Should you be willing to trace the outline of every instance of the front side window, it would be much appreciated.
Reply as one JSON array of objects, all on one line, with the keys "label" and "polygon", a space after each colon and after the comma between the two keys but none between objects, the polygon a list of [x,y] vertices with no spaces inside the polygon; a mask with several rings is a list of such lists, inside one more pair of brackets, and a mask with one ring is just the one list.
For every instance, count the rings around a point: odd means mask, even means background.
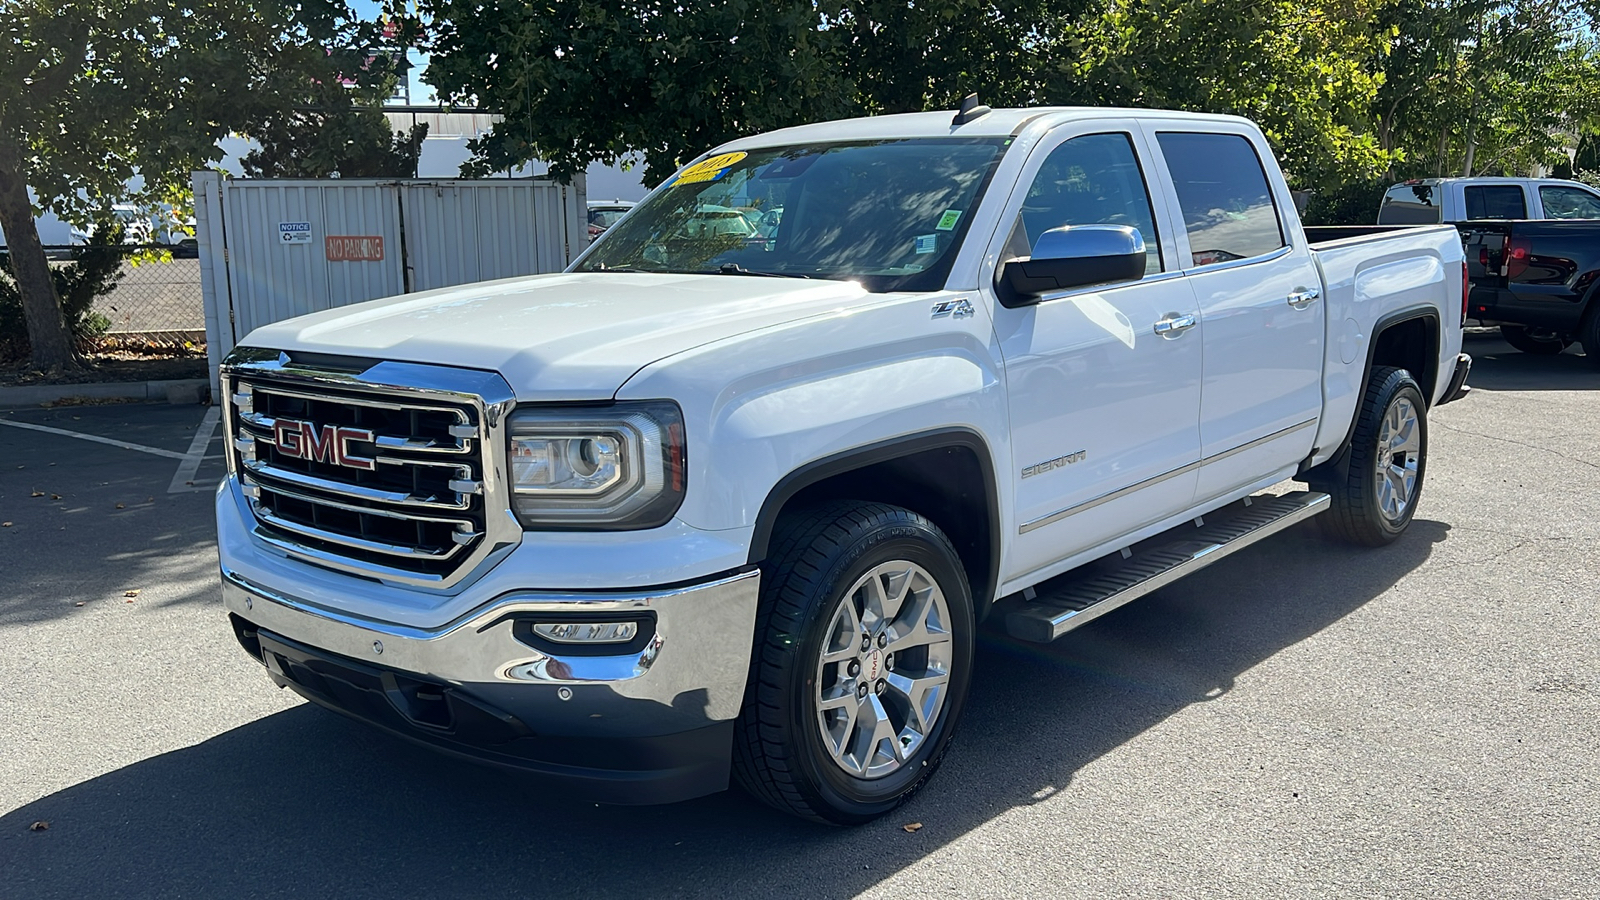
[{"label": "front side window", "polygon": [[1497,219],[1525,219],[1527,215],[1526,205],[1523,189],[1517,185],[1496,185],[1492,186],[1469,186],[1464,189],[1465,206],[1468,220]]},{"label": "front side window", "polygon": [[607,231],[575,270],[760,275],[856,280],[870,291],[940,290],[994,168],[1011,142],[1009,138],[922,138],[830,143],[728,152],[684,168],[621,223]]},{"label": "front side window", "polygon": [[1146,275],[1164,270],[1151,202],[1131,140],[1127,134],[1112,133],[1082,136],[1065,141],[1049,154],[1026,194],[1013,233],[1010,251],[1019,256],[1030,254],[1043,232],[1064,226],[1098,224],[1127,225],[1139,230],[1147,249]]},{"label": "front side window", "polygon": [[1541,186],[1539,190],[1545,217],[1552,219],[1600,219],[1600,197],[1583,189],[1561,186]]},{"label": "front side window", "polygon": [[1382,201],[1376,225],[1405,225],[1438,224],[1443,222],[1442,210],[1437,202],[1435,185],[1421,182],[1396,185],[1388,189]]},{"label": "front side window", "polygon": [[1265,255],[1286,245],[1280,223],[1262,163],[1249,140],[1240,135],[1171,132],[1158,134],[1158,140],[1169,171],[1173,179],[1189,240],[1194,267]]}]

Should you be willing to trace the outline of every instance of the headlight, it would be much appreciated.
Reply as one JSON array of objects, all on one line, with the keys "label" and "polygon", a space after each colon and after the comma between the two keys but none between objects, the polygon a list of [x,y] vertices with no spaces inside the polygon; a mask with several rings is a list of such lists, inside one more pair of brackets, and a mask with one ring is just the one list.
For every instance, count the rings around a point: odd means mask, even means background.
[{"label": "headlight", "polygon": [[672,402],[658,401],[595,407],[533,407],[517,410],[509,419],[508,460],[514,512],[526,528],[571,530],[600,529],[616,530],[652,528],[668,522],[681,503],[685,486],[685,454],[681,411]]}]

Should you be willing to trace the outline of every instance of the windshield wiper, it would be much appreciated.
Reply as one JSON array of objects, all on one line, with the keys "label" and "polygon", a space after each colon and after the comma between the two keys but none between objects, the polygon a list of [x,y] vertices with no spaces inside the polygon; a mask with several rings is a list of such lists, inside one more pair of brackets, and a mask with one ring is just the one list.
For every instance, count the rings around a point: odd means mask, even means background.
[{"label": "windshield wiper", "polygon": [[623,273],[648,273],[653,274],[665,272],[667,270],[625,266],[609,266],[601,263],[583,271],[594,272]]},{"label": "windshield wiper", "polygon": [[750,270],[731,262],[722,264],[717,271],[723,275],[739,275],[761,277],[793,278],[808,279],[812,277],[806,274]]}]

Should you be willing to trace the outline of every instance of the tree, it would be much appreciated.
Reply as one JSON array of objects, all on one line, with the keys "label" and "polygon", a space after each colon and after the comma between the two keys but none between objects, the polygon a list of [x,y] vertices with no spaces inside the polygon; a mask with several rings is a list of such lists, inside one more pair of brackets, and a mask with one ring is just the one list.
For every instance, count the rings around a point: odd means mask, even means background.
[{"label": "tree", "polygon": [[1394,157],[1397,177],[1521,173],[1535,166],[1560,163],[1581,134],[1600,120],[1600,58],[1595,45],[1593,5],[1566,0],[1398,0],[1380,14],[1395,33],[1371,116],[1380,142]]},{"label": "tree", "polygon": [[543,158],[556,176],[570,176],[595,161],[612,162],[634,152],[644,156],[648,180],[659,180],[675,169],[681,157],[739,135],[858,112],[854,87],[837,63],[837,35],[822,31],[816,5],[808,0],[708,0],[677,11],[652,0],[563,0],[535,5],[509,0],[420,0],[419,8],[434,24],[427,77],[443,97],[492,110],[504,117],[491,132],[473,143],[476,159],[467,174],[486,174]]},{"label": "tree", "polygon": [[1303,4],[1269,0],[937,0],[860,2],[717,0],[668,11],[656,0],[559,0],[533,5],[505,0],[420,0],[434,27],[428,80],[453,101],[474,102],[505,117],[475,148],[479,170],[492,171],[543,158],[559,176],[636,151],[645,155],[648,181],[660,180],[690,155],[739,135],[841,116],[953,107],[970,90],[992,104],[1109,103],[1234,112],[1260,119],[1296,174],[1312,180],[1380,171],[1388,161],[1361,121],[1379,78],[1367,63],[1383,40],[1374,28],[1372,0]]},{"label": "tree", "polygon": [[[248,177],[313,178],[413,178],[428,126],[421,123],[397,134],[383,110],[383,103],[392,93],[396,77],[404,77],[405,56],[398,47],[346,62],[364,77],[304,81],[301,96],[275,110],[250,128],[250,135],[260,145],[240,160]],[[397,33],[397,26],[384,29],[391,37]]]},{"label": "tree", "polygon": [[[367,47],[379,44],[376,23],[359,23],[341,0],[160,0],[8,0],[0,10],[0,218],[25,316],[33,363],[42,370],[75,367],[73,348],[33,220],[45,208],[80,223],[116,198],[148,203],[182,200],[190,171],[219,159],[218,140],[230,132],[244,131],[305,94],[307,85],[339,79],[345,73],[366,73]],[[137,176],[141,186],[131,192],[126,185]]]},{"label": "tree", "polygon": [[1110,0],[1094,14],[1066,16],[1050,23],[1041,76],[1046,95],[1055,102],[1169,108],[1247,116],[1262,126],[1296,187],[1311,187],[1374,176],[1385,168],[1389,158],[1371,133],[1365,117],[1382,77],[1371,61],[1381,55],[1389,35],[1375,15],[1387,0],[1336,0],[1294,4],[1281,0]]}]

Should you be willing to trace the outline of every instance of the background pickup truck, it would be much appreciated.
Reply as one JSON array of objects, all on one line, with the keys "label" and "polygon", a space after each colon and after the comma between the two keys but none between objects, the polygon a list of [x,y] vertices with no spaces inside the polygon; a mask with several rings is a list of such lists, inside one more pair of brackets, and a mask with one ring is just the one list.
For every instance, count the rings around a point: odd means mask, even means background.
[{"label": "background pickup truck", "polygon": [[1600,283],[1600,192],[1582,183],[1551,179],[1499,178],[1418,179],[1393,186],[1385,193],[1375,226],[1325,226],[1306,229],[1313,240],[1375,234],[1421,224],[1454,223],[1462,235],[1472,286],[1468,316],[1483,325],[1498,325],[1507,342],[1523,352],[1545,355],[1559,354],[1575,342],[1581,342],[1588,360],[1600,366],[1600,304],[1594,303]]},{"label": "background pickup truck", "polygon": [[[1246,119],[1140,110],[989,110],[973,101],[961,110],[823,123],[737,140],[690,164],[612,226],[565,273],[459,287],[328,311],[255,330],[224,366],[230,474],[216,496],[224,601],[239,642],[278,682],[319,703],[448,753],[545,775],[592,798],[617,803],[667,802],[725,788],[730,777],[773,807],[824,823],[859,823],[887,812],[927,782],[949,746],[973,677],[974,632],[985,621],[1022,641],[1047,641],[1297,522],[1316,516],[1334,537],[1374,546],[1397,539],[1415,514],[1426,472],[1429,409],[1461,395],[1470,360],[1460,353],[1465,272],[1459,236],[1447,226],[1309,244],[1263,135]],[[706,226],[728,209],[772,227],[756,233]]]}]

